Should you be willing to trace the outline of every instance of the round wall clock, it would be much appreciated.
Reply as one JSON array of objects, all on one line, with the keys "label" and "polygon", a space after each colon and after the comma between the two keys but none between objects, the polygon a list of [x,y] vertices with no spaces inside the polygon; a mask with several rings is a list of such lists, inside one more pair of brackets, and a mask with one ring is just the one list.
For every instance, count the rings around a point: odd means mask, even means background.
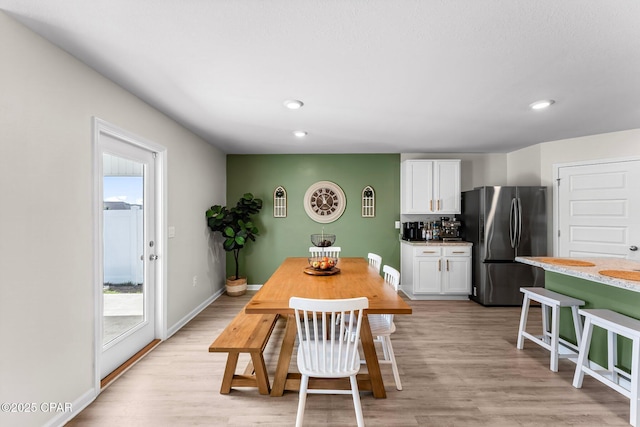
[{"label": "round wall clock", "polygon": [[328,181],[320,181],[311,185],[305,193],[304,202],[304,208],[309,217],[315,221],[321,223],[329,223],[338,219],[343,213],[346,207],[346,197],[342,189],[335,183]]}]

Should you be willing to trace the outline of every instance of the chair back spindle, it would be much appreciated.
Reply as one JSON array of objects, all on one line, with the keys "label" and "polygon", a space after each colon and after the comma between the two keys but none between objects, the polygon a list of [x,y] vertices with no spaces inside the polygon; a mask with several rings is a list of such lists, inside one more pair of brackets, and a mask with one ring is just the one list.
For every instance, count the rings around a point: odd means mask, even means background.
[{"label": "chair back spindle", "polygon": [[316,247],[314,246],[309,248],[310,257],[323,257],[325,256],[329,258],[340,258],[341,247]]}]

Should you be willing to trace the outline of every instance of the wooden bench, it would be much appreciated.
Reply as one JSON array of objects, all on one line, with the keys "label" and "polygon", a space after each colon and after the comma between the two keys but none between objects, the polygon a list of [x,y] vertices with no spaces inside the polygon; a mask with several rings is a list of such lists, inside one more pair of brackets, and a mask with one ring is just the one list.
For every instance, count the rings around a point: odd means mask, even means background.
[{"label": "wooden bench", "polygon": [[[278,319],[278,314],[245,314],[244,307],[209,347],[209,352],[227,352],[228,356],[220,391],[221,394],[229,394],[232,387],[257,387],[260,394],[270,395],[270,385],[263,354],[264,350]],[[240,353],[249,353],[251,357],[251,363],[242,375],[235,375],[238,359]]]}]

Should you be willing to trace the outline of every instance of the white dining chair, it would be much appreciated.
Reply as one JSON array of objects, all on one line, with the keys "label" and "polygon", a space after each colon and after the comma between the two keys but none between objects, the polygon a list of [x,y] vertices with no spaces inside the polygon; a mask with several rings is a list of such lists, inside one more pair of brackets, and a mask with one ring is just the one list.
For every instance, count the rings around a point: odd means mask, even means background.
[{"label": "white dining chair", "polygon": [[[364,297],[328,300],[293,297],[289,299],[289,306],[294,309],[297,328],[298,342],[297,364],[301,377],[296,426],[300,427],[303,423],[307,393],[326,394],[352,394],[358,427],[364,425],[363,415],[356,376],[360,369],[360,360],[358,347],[364,309],[368,308],[368,299]],[[308,389],[309,377],[328,378],[350,378],[351,390],[329,389]],[[346,322],[335,322],[338,315],[344,318],[347,314],[350,320]],[[342,339],[346,336],[350,336],[355,339]]]},{"label": "white dining chair", "polygon": [[341,250],[341,247],[333,247],[335,246],[327,247],[316,247],[314,246],[309,248],[310,256],[313,257],[321,257],[325,256],[331,258],[339,258]]},{"label": "white dining chair", "polygon": [[[396,361],[395,355],[391,341],[391,335],[396,331],[396,327],[393,321],[394,314],[369,314],[368,318],[372,335],[381,345],[383,353],[383,358],[379,358],[379,364],[391,364],[397,390],[402,390],[402,386]],[[383,271],[385,283],[389,286],[391,286],[397,293],[400,281],[400,273],[395,269],[385,264]],[[362,365],[366,363],[366,360],[361,360]]]},{"label": "white dining chair", "polygon": [[[391,364],[397,390],[402,390],[402,387],[395,355],[391,341],[391,335],[397,330],[393,320],[394,314],[379,314],[368,316],[372,334],[381,343],[383,351],[384,358],[379,360],[379,364]],[[399,271],[385,264],[383,268],[384,281],[397,293],[400,281],[400,275]]]},{"label": "white dining chair", "polygon": [[368,253],[367,257],[369,265],[375,268],[378,272],[379,274],[382,262],[382,258],[381,256],[374,253]]}]

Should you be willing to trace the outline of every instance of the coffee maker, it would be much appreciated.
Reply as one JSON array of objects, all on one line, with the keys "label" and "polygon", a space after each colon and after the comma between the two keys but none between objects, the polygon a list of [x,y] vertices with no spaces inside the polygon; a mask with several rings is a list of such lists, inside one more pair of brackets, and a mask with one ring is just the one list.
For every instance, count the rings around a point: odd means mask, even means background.
[{"label": "coffee maker", "polygon": [[459,229],[461,225],[460,221],[456,220],[455,218],[451,219],[447,217],[441,217],[441,221],[440,238],[443,241],[461,241],[462,239],[459,233]]},{"label": "coffee maker", "polygon": [[403,222],[403,230],[402,239],[408,241],[414,241],[423,240],[422,235],[422,229],[423,227],[420,222]]}]

